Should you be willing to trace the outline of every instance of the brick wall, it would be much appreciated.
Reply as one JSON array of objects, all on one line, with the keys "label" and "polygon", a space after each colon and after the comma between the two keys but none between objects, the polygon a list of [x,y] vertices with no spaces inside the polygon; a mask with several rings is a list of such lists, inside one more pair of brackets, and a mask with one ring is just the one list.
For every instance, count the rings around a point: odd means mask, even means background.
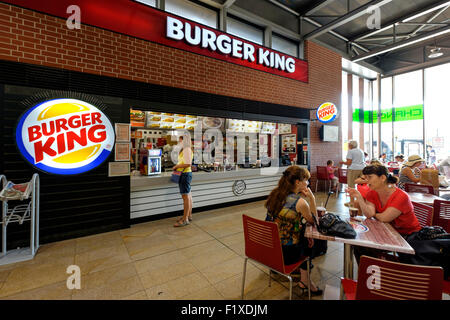
[{"label": "brick wall", "polygon": [[[309,63],[309,83],[304,83],[187,52],[171,48],[91,26],[82,25],[80,30],[67,28],[65,20],[2,3],[0,3],[0,59],[67,69],[95,74],[163,85],[216,94],[312,109],[326,101],[335,102],[340,108],[341,74],[341,60],[339,55],[314,43],[306,43],[306,58]],[[319,141],[318,134],[319,123],[313,122],[311,126],[311,169],[329,159],[337,160],[341,158],[340,143],[324,143]]]}]

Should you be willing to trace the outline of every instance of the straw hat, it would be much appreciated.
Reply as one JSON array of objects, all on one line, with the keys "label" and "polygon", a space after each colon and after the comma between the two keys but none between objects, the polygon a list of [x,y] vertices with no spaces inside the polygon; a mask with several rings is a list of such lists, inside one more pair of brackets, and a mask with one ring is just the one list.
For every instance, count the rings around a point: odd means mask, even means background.
[{"label": "straw hat", "polygon": [[408,161],[404,164],[407,166],[409,166],[409,167],[414,165],[415,163],[420,162],[425,162],[424,158],[423,160],[419,155],[413,155],[408,157]]}]

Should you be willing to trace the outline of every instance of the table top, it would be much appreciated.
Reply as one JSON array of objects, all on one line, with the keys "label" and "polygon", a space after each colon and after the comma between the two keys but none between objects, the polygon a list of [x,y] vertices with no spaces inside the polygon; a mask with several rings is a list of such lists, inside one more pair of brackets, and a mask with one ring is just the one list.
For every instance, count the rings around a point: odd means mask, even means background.
[{"label": "table top", "polygon": [[[357,235],[355,239],[348,239],[337,237],[329,236],[322,234],[317,230],[316,226],[308,225],[304,235],[309,238],[333,241],[354,245],[373,248],[383,250],[411,254],[415,254],[414,250],[398,232],[388,223],[381,222],[372,218],[370,219],[363,217],[357,217],[364,221],[350,220],[351,223],[359,226],[355,228],[357,231]],[[340,214],[341,218],[345,221],[349,221],[349,216]]]},{"label": "table top", "polygon": [[426,204],[433,205],[435,199],[436,200],[446,200],[442,198],[435,195],[422,193],[412,192],[408,192],[409,198],[410,196],[411,201]]}]

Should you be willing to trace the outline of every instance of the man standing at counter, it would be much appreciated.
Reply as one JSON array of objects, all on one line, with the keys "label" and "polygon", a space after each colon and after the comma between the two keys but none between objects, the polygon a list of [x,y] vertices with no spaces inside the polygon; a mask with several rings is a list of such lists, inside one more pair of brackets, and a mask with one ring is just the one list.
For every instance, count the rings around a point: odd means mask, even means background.
[{"label": "man standing at counter", "polygon": [[341,166],[343,164],[347,165],[348,170],[347,173],[347,177],[348,187],[354,188],[355,184],[355,180],[362,175],[362,170],[366,167],[365,161],[364,152],[358,148],[358,144],[356,140],[352,140],[348,142],[348,146],[349,150],[346,157],[346,161],[340,161]]},{"label": "man standing at counter", "polygon": [[173,168],[174,171],[181,171],[182,173],[179,180],[179,188],[183,201],[184,211],[183,216],[178,219],[174,225],[174,227],[182,227],[188,225],[192,219],[192,199],[191,190],[192,172],[191,168],[193,156],[193,153],[191,149],[191,140],[188,138],[184,139],[184,137],[180,135],[179,140],[179,145],[182,149],[178,156],[178,160],[177,164]]}]

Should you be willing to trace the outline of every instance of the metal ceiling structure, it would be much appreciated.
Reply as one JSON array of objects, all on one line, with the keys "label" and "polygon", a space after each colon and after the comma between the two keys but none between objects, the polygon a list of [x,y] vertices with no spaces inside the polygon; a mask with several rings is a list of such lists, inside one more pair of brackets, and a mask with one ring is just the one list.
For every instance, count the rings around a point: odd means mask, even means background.
[{"label": "metal ceiling structure", "polygon": [[[444,63],[450,62],[450,1],[434,0],[197,0],[221,10],[221,21],[226,21],[226,14],[234,15],[296,41],[310,40],[341,54],[344,58],[387,76],[397,74]],[[430,58],[430,53],[437,53],[435,58]]]}]

